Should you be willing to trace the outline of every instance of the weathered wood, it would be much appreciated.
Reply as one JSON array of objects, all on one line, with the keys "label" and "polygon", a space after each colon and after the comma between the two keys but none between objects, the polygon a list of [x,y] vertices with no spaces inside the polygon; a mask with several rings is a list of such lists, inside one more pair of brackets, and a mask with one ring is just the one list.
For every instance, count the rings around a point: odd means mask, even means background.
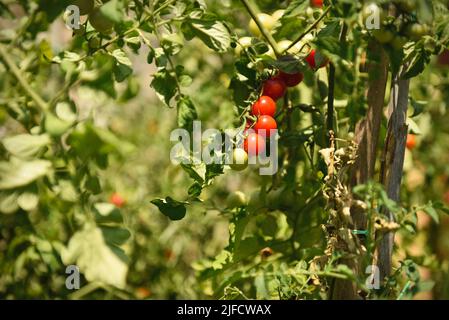
[{"label": "weathered wood", "polygon": [[[381,182],[385,187],[389,198],[395,201],[400,201],[400,190],[403,173],[403,168],[408,128],[406,123],[409,91],[409,80],[397,77],[394,81],[392,92],[392,98],[390,102],[388,112],[389,116],[388,127],[384,150],[382,159],[381,174]],[[394,240],[394,232],[390,231],[385,233],[376,235],[379,239],[375,257],[380,273],[380,279],[384,279],[384,277],[390,275],[392,262],[391,263]],[[394,221],[394,217],[392,213],[385,208],[384,211],[390,221]]]},{"label": "weathered wood", "polygon": [[[352,172],[351,186],[365,183],[373,178],[377,154],[377,149],[385,95],[388,72],[387,68],[388,64],[388,59],[381,45],[374,41],[369,44],[368,50],[369,62],[368,68],[369,78],[369,84],[367,92],[367,96],[368,108],[366,118],[359,122],[356,127],[355,140],[358,145],[358,156]],[[336,279],[330,289],[330,293],[329,297],[332,299],[360,299],[357,293],[356,285],[350,281]],[[353,229],[365,230],[367,224],[365,211],[359,210],[351,210],[351,214],[353,222]],[[359,274],[360,270],[359,261],[351,261],[344,260],[340,261],[352,269],[355,274]]]}]

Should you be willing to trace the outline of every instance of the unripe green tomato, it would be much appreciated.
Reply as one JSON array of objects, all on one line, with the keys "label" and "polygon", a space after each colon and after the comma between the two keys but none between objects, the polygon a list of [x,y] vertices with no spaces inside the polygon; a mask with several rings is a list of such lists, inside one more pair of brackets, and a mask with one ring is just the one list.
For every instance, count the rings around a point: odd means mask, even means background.
[{"label": "unripe green tomato", "polygon": [[397,50],[401,50],[407,42],[407,38],[406,38],[402,36],[396,35],[393,40],[392,43],[393,48]]},{"label": "unripe green tomato", "polygon": [[397,1],[397,6],[403,11],[408,12],[406,13],[411,13],[416,9],[417,5],[415,0],[401,0]]},{"label": "unripe green tomato", "polygon": [[274,18],[275,23],[279,21],[281,19],[285,12],[285,10],[276,10],[272,15],[273,20]]},{"label": "unripe green tomato", "polygon": [[384,44],[388,43],[392,41],[394,37],[394,33],[392,31],[383,29],[379,29],[381,30],[374,30],[372,33],[375,38],[379,43]]},{"label": "unripe green tomato", "polygon": [[247,152],[243,149],[239,148],[237,148],[233,150],[232,159],[232,164],[230,164],[231,169],[232,169],[236,171],[241,171],[247,168],[248,164],[248,156]]},{"label": "unripe green tomato", "polygon": [[238,41],[235,49],[235,53],[236,55],[240,55],[243,50],[249,48],[252,44],[252,38],[250,37],[241,37]]},{"label": "unripe green tomato", "polygon": [[100,46],[100,39],[96,37],[92,37],[94,38],[89,39],[88,44],[89,44],[89,48],[94,49],[98,49]]},{"label": "unripe green tomato", "polygon": [[114,25],[114,23],[105,16],[100,10],[100,8],[96,8],[90,15],[89,13],[89,21],[91,24],[98,32],[107,34],[108,33],[112,32],[112,29]]},{"label": "unripe green tomato", "polygon": [[282,51],[286,50],[291,44],[293,42],[289,40],[281,40],[281,41],[277,43],[279,49]]},{"label": "unripe green tomato", "polygon": [[311,7],[307,7],[306,10],[306,16],[311,19],[315,18],[314,17],[314,9]]},{"label": "unripe green tomato", "polygon": [[226,201],[227,208],[231,209],[239,207],[246,206],[248,201],[246,196],[243,192],[239,191],[235,191],[235,192],[230,193],[227,198]]},{"label": "unripe green tomato", "polygon": [[[305,36],[303,40],[296,43],[287,51],[287,53],[295,55],[295,54],[299,54],[300,52],[304,52],[307,50],[307,46],[303,45],[306,43],[312,39],[313,39],[313,36],[309,34]],[[286,50],[291,44],[293,42],[289,40],[281,40],[278,44],[279,49],[282,51]]]},{"label": "unripe green tomato", "polygon": [[[265,14],[266,13],[261,13],[257,15],[257,16],[259,20],[263,26],[267,31],[271,31],[274,26],[276,22],[271,15]],[[252,18],[249,24],[249,28],[251,33],[258,37],[262,35],[256,23]]]},{"label": "unripe green tomato", "polygon": [[432,52],[432,53],[436,53],[437,51],[437,47],[438,45],[434,38],[427,36],[426,36],[424,41],[424,45],[426,50]]},{"label": "unripe green tomato", "polygon": [[94,9],[95,1],[93,0],[73,0],[73,5],[75,5],[79,8],[80,12],[80,15],[85,15],[90,13]]},{"label": "unripe green tomato", "polygon": [[415,23],[408,25],[406,29],[406,33],[411,39],[416,41],[420,40],[423,36],[427,34],[427,28],[423,25],[418,23]]}]

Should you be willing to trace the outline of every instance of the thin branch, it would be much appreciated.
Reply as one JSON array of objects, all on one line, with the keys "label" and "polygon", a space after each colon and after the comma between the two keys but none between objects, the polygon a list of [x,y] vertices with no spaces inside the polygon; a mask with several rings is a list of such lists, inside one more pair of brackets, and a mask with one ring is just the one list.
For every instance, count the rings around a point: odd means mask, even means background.
[{"label": "thin branch", "polygon": [[[333,63],[331,63],[329,68],[328,81],[328,91],[327,112],[327,132],[329,135],[329,132],[334,132],[334,125],[333,127],[334,119],[334,98],[335,76],[335,67]],[[327,142],[330,143],[330,141]]]},{"label": "thin branch", "polygon": [[286,52],[290,49],[305,37],[309,32],[315,28],[318,24],[327,14],[330,11],[331,7],[332,6],[330,6],[326,8],[318,19],[312,24],[299,36],[282,52]]},{"label": "thin branch", "polygon": [[[328,97],[327,120],[327,132],[334,132],[335,134],[334,125],[334,99],[335,77],[335,67],[333,63],[330,64],[330,65],[328,77]],[[347,30],[347,25],[343,22],[341,33],[339,38],[340,42],[344,42],[346,38]]]},{"label": "thin branch", "polygon": [[167,7],[177,1],[175,0],[169,0],[167,1],[159,7],[153,11],[153,15],[157,15],[159,13]]},{"label": "thin branch", "polygon": [[29,97],[34,101],[39,109],[44,110],[48,109],[48,104],[43,99],[30,85],[27,81],[24,74],[22,72],[16,65],[11,57],[7,51],[4,45],[0,44],[0,57],[4,62],[5,64],[16,78]]},{"label": "thin branch", "polygon": [[272,48],[276,56],[278,57],[282,55],[282,53],[279,48],[276,41],[274,39],[271,35],[269,31],[265,28],[260,20],[257,15],[257,13],[247,0],[241,0],[241,1],[256,24],[264,37]]}]

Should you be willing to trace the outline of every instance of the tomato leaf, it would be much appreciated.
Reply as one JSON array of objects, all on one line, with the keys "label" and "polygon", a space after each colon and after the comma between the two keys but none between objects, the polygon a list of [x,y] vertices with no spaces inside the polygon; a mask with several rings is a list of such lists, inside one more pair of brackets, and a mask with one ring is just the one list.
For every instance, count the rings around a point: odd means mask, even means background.
[{"label": "tomato leaf", "polygon": [[189,97],[183,96],[178,102],[177,106],[178,118],[178,123],[179,127],[184,128],[188,130],[191,130],[193,126],[193,121],[197,119],[198,115],[197,116],[197,112],[193,103]]},{"label": "tomato leaf", "polygon": [[168,106],[170,106],[171,99],[176,95],[177,88],[176,87],[176,79],[165,69],[163,69],[154,74],[151,85],[155,90],[157,95],[160,99],[162,101]]},{"label": "tomato leaf", "polygon": [[10,162],[0,162],[0,190],[5,189],[11,189],[27,185],[41,177],[49,173],[52,165],[50,161],[44,160],[40,160],[24,161],[17,158],[12,158]]},{"label": "tomato leaf", "polygon": [[166,197],[165,199],[160,199],[162,198],[152,200],[151,203],[158,207],[159,211],[163,214],[168,217],[172,220],[180,220],[184,218],[186,213],[186,209],[185,205],[189,203],[185,202],[180,202],[175,200],[170,197]]},{"label": "tomato leaf", "polygon": [[218,20],[212,18],[209,20],[201,19],[190,19],[185,22],[182,29],[188,40],[194,36],[195,36],[202,40],[208,47],[216,51],[221,52],[225,52],[230,48],[231,44],[231,38],[229,32],[224,23]]},{"label": "tomato leaf", "polygon": [[39,135],[20,134],[15,136],[9,137],[4,139],[3,142],[5,149],[13,155],[22,158],[28,158],[34,156],[40,150],[44,147],[50,144],[50,139],[47,134]]}]

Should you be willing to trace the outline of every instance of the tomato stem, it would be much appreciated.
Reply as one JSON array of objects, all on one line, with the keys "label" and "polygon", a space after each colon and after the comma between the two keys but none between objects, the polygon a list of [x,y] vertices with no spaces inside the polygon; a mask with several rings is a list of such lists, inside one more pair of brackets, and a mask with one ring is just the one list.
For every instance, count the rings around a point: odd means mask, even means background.
[{"label": "tomato stem", "polygon": [[250,15],[255,22],[264,37],[272,48],[277,58],[278,57],[282,55],[282,53],[277,44],[277,43],[271,35],[269,31],[264,27],[262,23],[258,17],[256,12],[255,10],[250,4],[247,0],[241,0],[241,1],[244,5]]},{"label": "tomato stem", "polygon": [[16,78],[22,87],[26,92],[30,98],[34,101],[39,109],[44,110],[48,109],[48,104],[43,99],[30,85],[27,81],[21,70],[17,66],[7,51],[4,45],[0,44],[0,57],[4,62],[6,66],[10,69],[12,73]]},{"label": "tomato stem", "polygon": [[330,11],[331,7],[332,6],[330,6],[326,8],[318,19],[312,24],[299,36],[281,53],[287,52],[290,49],[305,37],[308,33],[314,29],[317,25],[327,14]]}]

